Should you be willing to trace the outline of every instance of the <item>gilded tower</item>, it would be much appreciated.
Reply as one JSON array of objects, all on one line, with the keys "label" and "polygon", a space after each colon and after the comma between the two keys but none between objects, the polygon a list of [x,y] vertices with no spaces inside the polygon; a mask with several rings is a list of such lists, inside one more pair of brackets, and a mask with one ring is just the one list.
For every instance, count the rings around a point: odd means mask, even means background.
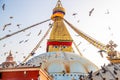
[{"label": "gilded tower", "polygon": [[47,52],[59,51],[72,52],[73,51],[72,46],[72,41],[73,41],[63,21],[63,20],[65,13],[65,9],[63,8],[60,0],[58,0],[56,7],[53,9],[53,13],[51,17],[51,19],[55,22],[53,24],[53,28],[51,32],[50,37],[47,43]]}]

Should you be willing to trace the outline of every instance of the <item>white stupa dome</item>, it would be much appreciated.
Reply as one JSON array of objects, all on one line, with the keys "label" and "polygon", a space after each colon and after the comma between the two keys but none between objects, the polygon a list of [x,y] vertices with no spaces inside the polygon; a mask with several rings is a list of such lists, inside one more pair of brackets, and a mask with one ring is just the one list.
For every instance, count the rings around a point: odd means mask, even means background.
[{"label": "white stupa dome", "polygon": [[91,71],[95,71],[98,70],[98,67],[96,66],[91,62],[84,57],[82,56],[80,56],[74,53],[66,52],[46,52],[48,53],[44,53],[37,56],[31,59],[27,62],[27,64],[36,66],[40,66],[40,64],[42,64],[41,67],[42,68],[46,70],[47,72],[52,73],[60,73],[64,71],[67,73],[73,73],[86,74]]}]

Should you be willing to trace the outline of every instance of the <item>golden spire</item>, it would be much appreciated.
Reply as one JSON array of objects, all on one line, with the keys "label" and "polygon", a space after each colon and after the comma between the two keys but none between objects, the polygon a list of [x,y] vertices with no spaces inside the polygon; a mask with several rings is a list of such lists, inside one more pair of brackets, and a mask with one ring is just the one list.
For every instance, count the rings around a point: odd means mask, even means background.
[{"label": "golden spire", "polygon": [[55,21],[54,19],[57,17],[63,18],[65,14],[65,9],[63,8],[60,0],[58,0],[58,1],[55,8],[53,10],[53,16],[52,14],[51,19]]},{"label": "golden spire", "polygon": [[59,0],[58,1],[56,7],[62,7],[61,1]]},{"label": "golden spire", "polygon": [[[60,0],[58,0],[58,1],[54,9],[53,8],[53,13],[51,17],[51,19],[55,22],[53,24],[53,28],[51,32],[50,37],[47,44],[47,51],[49,52],[63,50],[61,51],[66,51],[70,52],[73,51],[72,46],[72,41],[73,41],[65,25],[63,21],[63,18],[65,14],[65,9],[63,8]],[[64,46],[64,50],[63,48]]]}]

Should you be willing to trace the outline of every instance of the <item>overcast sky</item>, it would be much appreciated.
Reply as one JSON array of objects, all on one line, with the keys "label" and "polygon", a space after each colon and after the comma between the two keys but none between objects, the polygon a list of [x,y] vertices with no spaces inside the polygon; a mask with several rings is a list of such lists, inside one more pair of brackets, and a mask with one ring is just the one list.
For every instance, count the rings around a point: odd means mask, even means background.
[{"label": "overcast sky", "polygon": [[[66,13],[65,18],[66,19],[77,28],[95,39],[106,45],[110,40],[112,40],[119,46],[115,49],[119,51],[120,51],[120,35],[119,31],[120,21],[120,4],[119,6],[120,1],[118,0],[68,0],[61,0],[62,2],[63,7],[66,9]],[[0,0],[0,38],[5,36],[6,35],[20,30],[30,26],[34,24],[48,19],[51,17],[53,8],[55,7],[57,0]],[[2,63],[6,58],[4,57],[8,56],[8,52],[11,50],[13,54],[15,60],[19,63],[24,60],[24,59],[31,51],[42,37],[48,28],[49,23],[53,21],[49,21],[40,25],[25,31],[0,41],[0,63]],[[75,35],[78,35],[68,26],[66,27],[69,29],[73,39],[75,40],[77,45],[81,42],[82,43],[78,46],[82,54],[99,67],[105,63],[107,64],[108,62],[106,58],[106,54],[103,53],[104,57],[105,58],[101,58],[100,54],[98,53],[99,49],[98,49],[92,45],[82,38]],[[48,36],[42,43],[40,48],[36,51],[36,55],[46,52],[46,42],[49,36],[48,34]],[[8,24],[11,23],[11,25],[7,26],[3,32],[3,25]],[[92,13],[90,17],[89,15],[89,11],[94,8],[93,12]],[[73,16],[73,13],[77,13],[77,15]],[[41,30],[41,33],[38,37],[38,34]],[[20,26],[19,27],[16,25],[20,24]],[[3,4],[4,6],[4,11],[3,8]]]}]

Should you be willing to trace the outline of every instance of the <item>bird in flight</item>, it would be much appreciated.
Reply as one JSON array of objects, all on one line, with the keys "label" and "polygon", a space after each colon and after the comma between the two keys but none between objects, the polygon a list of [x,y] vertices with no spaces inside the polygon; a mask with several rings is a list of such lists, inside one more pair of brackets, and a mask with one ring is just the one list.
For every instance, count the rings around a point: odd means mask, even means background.
[{"label": "bird in flight", "polygon": [[77,14],[78,13],[75,13],[71,14],[75,17]]},{"label": "bird in flight", "polygon": [[94,10],[94,8],[92,8],[89,12],[89,16],[91,16],[91,15]]},{"label": "bird in flight", "polygon": [[71,14],[74,16],[78,14],[76,13]]},{"label": "bird in flight", "polygon": [[51,22],[50,24],[49,22],[49,26],[52,26]]},{"label": "bird in flight", "polygon": [[18,43],[20,44],[24,41],[23,40]]},{"label": "bird in flight", "polygon": [[102,52],[107,52],[104,50],[100,50],[98,51],[100,54],[102,58],[103,56]]},{"label": "bird in flight", "polygon": [[17,27],[20,28],[20,25],[22,24],[17,24]]},{"label": "bird in flight", "polygon": [[13,16],[8,17],[11,19],[13,19]]},{"label": "bird in flight", "polygon": [[28,42],[29,39],[28,39],[24,41],[25,42],[23,43]]},{"label": "bird in flight", "polygon": [[2,9],[4,12],[5,8],[5,4],[2,5]]},{"label": "bird in flight", "polygon": [[11,23],[7,23],[9,24],[5,24],[3,27],[3,32],[5,30],[7,26],[11,25]]},{"label": "bird in flight", "polygon": [[42,30],[40,30],[38,34],[38,36],[41,34]]}]

